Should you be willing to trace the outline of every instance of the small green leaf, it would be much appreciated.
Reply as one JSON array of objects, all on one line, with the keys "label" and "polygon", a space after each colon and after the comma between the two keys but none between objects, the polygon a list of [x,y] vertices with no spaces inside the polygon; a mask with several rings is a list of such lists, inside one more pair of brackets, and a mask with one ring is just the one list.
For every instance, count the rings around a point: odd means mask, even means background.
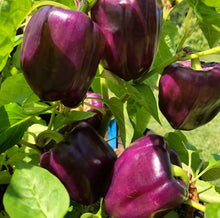
[{"label": "small green leaf", "polygon": [[117,98],[114,97],[109,100],[105,102],[106,104],[112,112],[115,118],[120,131],[120,136],[125,147],[129,146],[133,137],[134,131],[133,127],[129,118],[127,110],[127,106],[126,104],[121,102],[118,98]]},{"label": "small green leaf", "polygon": [[220,217],[220,203],[211,203],[213,204],[208,204],[206,208],[206,218],[216,218]]},{"label": "small green leaf", "polygon": [[207,168],[206,167],[205,172],[202,176],[202,179],[206,181],[210,181],[215,180],[220,178],[220,156],[216,154],[211,154],[209,160],[209,164]]},{"label": "small green leaf", "polygon": [[199,198],[202,202],[207,203],[220,203],[220,193],[216,191],[214,186],[207,182],[200,180],[196,180],[196,185],[198,193]]},{"label": "small green leaf", "polygon": [[67,212],[69,208],[69,203],[70,201],[69,196],[66,190],[60,181],[46,170],[40,167],[35,166],[28,164],[20,163],[16,165],[16,170],[6,191],[3,198],[3,203],[6,211],[11,218],[25,218],[29,217],[34,218],[63,218]]},{"label": "small green leaf", "polygon": [[63,125],[67,125],[72,123],[75,122],[87,119],[95,115],[96,114],[92,112],[76,111],[71,111],[67,113],[67,115],[60,114],[55,117],[54,122],[54,129],[58,129],[63,127]]}]

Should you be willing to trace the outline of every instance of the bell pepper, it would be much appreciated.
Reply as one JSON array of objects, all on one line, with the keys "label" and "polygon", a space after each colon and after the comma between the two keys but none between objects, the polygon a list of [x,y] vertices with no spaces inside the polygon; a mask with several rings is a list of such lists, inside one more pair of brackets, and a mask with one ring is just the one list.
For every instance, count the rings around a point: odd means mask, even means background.
[{"label": "bell pepper", "polygon": [[28,24],[25,31],[21,51],[21,56],[20,60],[24,75],[28,83],[35,93],[44,101],[53,101],[60,100],[66,107],[74,107],[84,100],[86,93],[90,86],[95,76],[99,61],[103,53],[105,44],[105,39],[104,35],[98,26],[85,14],[79,11],[67,10],[59,7],[45,6],[39,10],[33,15]]},{"label": "bell pepper", "polygon": [[[101,122],[102,116],[103,116],[102,112],[97,109],[102,109],[103,107],[102,101],[100,101],[96,99],[90,99],[86,98],[84,101],[83,111],[88,112],[93,112],[97,114],[92,117],[91,117],[86,120],[85,121],[89,123],[91,125],[97,129],[99,126]],[[101,95],[97,93],[87,92],[86,96],[89,97],[97,98],[101,99]],[[95,106],[97,108],[95,108],[91,106]],[[88,104],[85,104],[86,103]],[[89,104],[91,105],[88,105]]]},{"label": "bell pepper", "polygon": [[100,26],[104,33],[106,38],[106,45],[104,55],[101,62],[106,69],[117,75],[126,81],[139,78],[145,74],[149,70],[157,51],[161,32],[163,12],[162,5],[160,0],[141,0],[137,1],[125,0],[98,0],[94,7],[91,9],[91,18]]},{"label": "bell pepper", "polygon": [[170,66],[166,67],[160,79],[159,86],[159,107],[162,113],[166,118],[170,124],[174,129],[191,130],[203,125],[209,122],[216,116],[220,109],[220,63],[215,63],[201,62],[202,70],[197,70],[191,69],[191,65],[190,61],[178,62],[180,63],[171,64]]},{"label": "bell pepper", "polygon": [[169,146],[162,136],[156,135],[147,135],[136,140],[127,148],[125,150],[117,160],[114,166],[112,182],[108,191],[104,199],[105,207],[107,213],[115,218],[137,218],[157,216],[165,213],[183,203],[187,199],[188,195],[187,185],[181,179],[181,182],[172,175],[170,159],[169,158]]},{"label": "bell pepper", "polygon": [[82,123],[77,126],[59,143],[55,145],[53,149],[42,154],[40,158],[40,165],[59,178],[66,188],[72,200],[82,204],[87,205],[94,203],[106,194],[111,181],[111,177],[114,164],[117,158],[113,150],[97,133],[88,123]]}]

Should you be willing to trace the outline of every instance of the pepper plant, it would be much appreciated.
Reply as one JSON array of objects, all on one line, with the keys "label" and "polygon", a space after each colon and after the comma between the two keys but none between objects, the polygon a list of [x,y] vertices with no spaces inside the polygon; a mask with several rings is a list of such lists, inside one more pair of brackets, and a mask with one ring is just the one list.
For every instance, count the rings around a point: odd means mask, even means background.
[{"label": "pepper plant", "polygon": [[[54,1],[22,0],[0,0],[0,197],[1,217],[19,218],[28,217],[48,218],[89,217],[129,217],[193,217],[199,213],[208,218],[220,217],[220,154],[212,153],[207,162],[200,155],[201,151],[186,138],[185,132],[209,124],[214,120],[220,109],[220,3],[215,0],[94,0],[58,0]],[[153,119],[160,124],[160,111],[174,130],[160,136],[155,128],[147,132],[149,120]],[[200,31],[207,44],[207,48],[187,44],[192,37],[195,29]],[[172,15],[184,5],[187,10],[186,16],[181,19],[181,31],[178,31],[177,20],[171,20]],[[115,118],[118,130],[115,138],[109,138],[108,125]],[[123,150],[115,152],[108,144],[109,140],[116,140]],[[209,57],[211,61],[205,62],[204,57]],[[217,54],[214,60],[212,54]]]}]

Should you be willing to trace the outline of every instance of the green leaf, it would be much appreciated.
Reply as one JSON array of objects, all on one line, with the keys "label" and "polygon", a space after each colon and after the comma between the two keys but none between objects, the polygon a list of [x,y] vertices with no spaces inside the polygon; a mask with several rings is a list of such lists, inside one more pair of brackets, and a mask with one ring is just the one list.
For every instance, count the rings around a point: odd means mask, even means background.
[{"label": "green leaf", "polygon": [[207,203],[220,203],[220,193],[216,191],[215,187],[209,183],[201,180],[196,180],[196,185],[198,193],[199,198],[202,202]]},{"label": "green leaf", "polygon": [[129,117],[132,123],[134,130],[134,135],[132,141],[133,141],[138,138],[142,137],[144,132],[147,127],[149,121],[151,117],[151,116],[142,106],[140,109],[140,105],[138,108],[138,104],[135,104],[135,101],[132,99],[128,99],[128,103],[127,101],[128,106],[127,106]]},{"label": "green leaf", "polygon": [[[195,146],[191,145],[188,141],[186,137],[182,132],[183,131],[174,131],[176,132],[171,132],[167,134],[165,136],[169,143],[170,147],[174,149],[178,154],[181,160],[181,162],[185,163],[187,166],[189,159],[188,158],[190,153],[192,153],[192,158],[191,169],[195,171],[198,167],[201,162],[198,151]],[[189,153],[187,152],[189,151]]]},{"label": "green leaf", "polygon": [[188,165],[188,154],[187,149],[184,143],[184,142],[179,135],[173,132],[170,132],[166,134],[165,137],[167,140],[171,148],[175,150],[178,154],[181,160],[181,162],[186,163],[184,164]]},{"label": "green leaf", "polygon": [[213,217],[217,218],[220,217],[220,203],[211,203],[213,204],[208,204],[206,208],[206,218],[215,218]]},{"label": "green leaf", "polygon": [[202,179],[206,181],[210,181],[215,180],[220,178],[220,156],[216,154],[211,154],[213,155],[210,155],[208,167],[205,169],[205,173],[202,175]]},{"label": "green leaf", "polygon": [[3,69],[7,61],[8,57],[10,53],[14,47],[16,31],[20,23],[24,18],[27,14],[31,7],[32,0],[1,0],[0,3],[0,71]]},{"label": "green leaf", "polygon": [[72,123],[75,122],[87,119],[95,115],[96,114],[92,112],[76,111],[71,111],[67,113],[67,115],[60,114],[55,117],[54,122],[54,129],[62,128],[64,126],[62,125],[67,125]]},{"label": "green leaf", "polygon": [[24,113],[22,108],[18,105],[16,103],[12,103],[4,106],[0,107],[0,124],[1,122],[0,129],[0,153],[1,153],[13,146],[23,137],[24,133],[28,127],[29,123],[29,117]]},{"label": "green leaf", "polygon": [[117,76],[110,72],[105,70],[102,74],[101,76],[109,80],[119,87],[124,91],[124,94],[126,94],[130,96],[133,99],[140,105],[146,109],[153,117],[156,121],[160,123],[158,115],[157,104],[151,89],[145,84],[137,85],[134,86],[125,81]]},{"label": "green leaf", "polygon": [[[8,78],[2,83],[0,93],[0,106],[7,104],[11,102],[15,102],[19,104],[22,104],[29,100],[29,98],[30,98],[34,95],[36,96],[31,89],[27,83],[22,73],[18,73],[20,74],[17,74]],[[34,101],[34,102],[39,100],[39,98],[37,96]]]},{"label": "green leaf", "polygon": [[[30,114],[34,114],[39,113],[43,110],[48,108],[49,106],[49,105],[42,102],[35,102],[37,103],[30,104],[26,104],[23,106],[25,113]],[[47,111],[45,111],[44,114],[47,113],[51,113],[51,111],[49,110]]]},{"label": "green leaf", "polygon": [[167,21],[163,24],[162,28],[162,32],[160,40],[160,42],[157,54],[152,66],[152,68],[156,67],[157,66],[174,56],[176,48],[174,37],[174,36],[178,34],[178,30],[175,23],[171,21]]},{"label": "green leaf", "polygon": [[201,0],[203,3],[210,7],[214,7],[215,8],[220,9],[220,1],[212,0]]},{"label": "green leaf", "polygon": [[40,167],[35,166],[28,164],[20,163],[16,165],[16,170],[6,191],[3,198],[3,203],[6,211],[11,218],[25,218],[29,217],[34,218],[63,218],[68,211],[70,199],[68,194],[66,190],[60,181],[46,170]]},{"label": "green leaf", "polygon": [[138,91],[138,92],[134,97],[133,95],[131,96],[136,102],[137,103],[147,110],[155,119],[156,121],[160,123],[160,121],[158,115],[157,103],[154,95],[151,89],[148,85],[144,84],[139,84],[134,86]]},{"label": "green leaf", "polygon": [[214,47],[216,44],[220,42],[220,12],[217,12],[216,8],[207,6],[206,4],[201,1],[203,0],[198,0],[198,4],[196,4],[195,11],[196,14],[200,22],[200,26],[203,32],[203,33],[208,41],[210,47]]},{"label": "green leaf", "polygon": [[112,113],[115,118],[120,131],[120,136],[125,147],[129,146],[133,137],[134,131],[133,127],[129,118],[127,110],[127,104],[122,102],[117,98],[114,97],[105,102],[106,104],[112,112]]}]

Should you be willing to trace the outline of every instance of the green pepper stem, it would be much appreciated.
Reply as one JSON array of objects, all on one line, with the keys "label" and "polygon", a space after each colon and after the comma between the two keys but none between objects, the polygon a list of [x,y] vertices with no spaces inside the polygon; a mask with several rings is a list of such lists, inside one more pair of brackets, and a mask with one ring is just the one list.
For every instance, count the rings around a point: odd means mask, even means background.
[{"label": "green pepper stem", "polygon": [[171,167],[172,175],[176,177],[181,177],[186,185],[188,188],[189,186],[189,178],[181,167],[177,166],[178,165],[171,164]]},{"label": "green pepper stem", "polygon": [[196,59],[191,59],[191,67],[192,69],[196,70],[200,71],[198,70],[202,70],[202,69],[199,58],[194,58]]},{"label": "green pepper stem", "polygon": [[203,205],[194,201],[190,200],[187,200],[183,203],[186,204],[195,208],[203,212],[205,212],[206,207]]}]

